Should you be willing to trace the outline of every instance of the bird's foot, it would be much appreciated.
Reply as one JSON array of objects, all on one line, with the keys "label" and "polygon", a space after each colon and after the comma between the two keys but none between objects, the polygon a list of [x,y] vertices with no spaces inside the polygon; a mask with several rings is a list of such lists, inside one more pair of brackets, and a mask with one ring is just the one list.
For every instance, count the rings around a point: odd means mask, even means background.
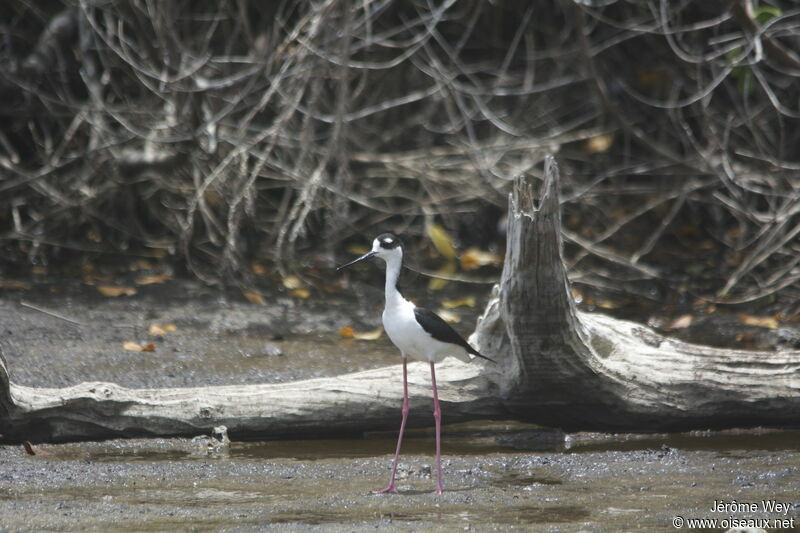
[{"label": "bird's foot", "polygon": [[441,487],[437,487],[436,491],[435,489],[435,493],[436,495],[440,495],[444,492],[443,491]]},{"label": "bird's foot", "polygon": [[395,482],[392,482],[385,488],[381,490],[376,490],[371,492],[374,494],[383,494],[391,492],[392,493],[398,493],[398,491],[394,483]]}]

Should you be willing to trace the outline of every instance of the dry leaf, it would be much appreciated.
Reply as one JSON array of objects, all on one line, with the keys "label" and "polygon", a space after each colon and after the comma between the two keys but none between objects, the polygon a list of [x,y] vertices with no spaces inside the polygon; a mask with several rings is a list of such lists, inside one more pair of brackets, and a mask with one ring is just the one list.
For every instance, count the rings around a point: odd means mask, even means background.
[{"label": "dry leaf", "polygon": [[602,134],[589,138],[585,143],[584,148],[587,153],[603,153],[609,150],[613,143],[614,138],[612,134]]},{"label": "dry leaf", "polygon": [[744,314],[737,315],[741,324],[749,326],[753,326],[771,329],[776,329],[779,324],[777,317],[774,316],[760,317]]},{"label": "dry leaf", "polygon": [[450,309],[463,306],[474,307],[476,303],[476,300],[474,296],[467,296],[467,297],[456,299],[443,300],[442,305],[446,308]]},{"label": "dry leaf", "polygon": [[294,275],[290,275],[283,279],[283,284],[285,288],[290,289],[299,289],[303,287],[303,283],[298,277]]},{"label": "dry leaf", "polygon": [[[428,288],[431,290],[440,290],[447,285],[449,281],[446,279],[433,277],[429,282]],[[436,271],[437,274],[442,275],[452,275],[456,270],[456,265],[454,261],[448,261],[447,263]]]},{"label": "dry leaf", "polygon": [[491,252],[481,250],[475,247],[471,247],[465,251],[460,255],[460,263],[463,270],[474,270],[482,266],[501,263],[502,259],[499,255]]},{"label": "dry leaf", "polygon": [[461,318],[458,314],[446,309],[439,309],[436,313],[446,322],[451,324],[460,323]]},{"label": "dry leaf", "polygon": [[31,284],[28,282],[20,280],[0,280],[0,289],[22,290],[26,290],[31,288]]},{"label": "dry leaf", "polygon": [[298,298],[305,299],[309,298],[311,294],[310,290],[304,288],[300,288],[291,291],[291,295]]},{"label": "dry leaf", "polygon": [[32,268],[32,273],[35,275],[46,275],[48,272],[46,267],[42,265],[37,265]]},{"label": "dry leaf", "polygon": [[350,326],[345,326],[340,329],[339,333],[341,338],[349,339],[366,340],[376,340],[380,338],[382,334],[383,329],[379,327],[375,330],[367,332],[357,332]]},{"label": "dry leaf", "polygon": [[143,277],[136,280],[136,284],[141,285],[156,284],[163,283],[168,280],[172,279],[172,276],[165,274],[157,274]]},{"label": "dry leaf", "polygon": [[97,289],[101,294],[108,297],[129,296],[135,295],[138,292],[135,288],[127,286],[118,286],[104,285],[102,286],[98,286]]},{"label": "dry leaf", "polygon": [[123,347],[125,350],[141,352],[150,352],[154,351],[155,347],[153,343],[143,344],[131,341],[127,341],[123,343]]},{"label": "dry leaf", "polygon": [[363,245],[354,244],[346,246],[346,250],[350,253],[354,255],[361,255],[365,254],[371,250]]},{"label": "dry leaf", "polygon": [[32,456],[39,455],[45,456],[47,455],[51,455],[51,453],[41,449],[38,447],[31,444],[30,441],[23,441],[23,446],[27,454]]},{"label": "dry leaf", "polygon": [[156,324],[151,325],[148,330],[148,334],[152,336],[163,336],[171,332],[177,331],[176,325],[171,323],[162,327]]},{"label": "dry leaf", "polygon": [[149,270],[153,268],[153,265],[149,260],[139,258],[132,262],[129,266],[129,270],[133,272],[138,271],[145,270]]},{"label": "dry leaf", "polygon": [[264,298],[262,294],[256,291],[243,291],[243,296],[251,303],[261,305],[265,305],[266,303]]},{"label": "dry leaf", "polygon": [[572,296],[575,303],[580,304],[583,302],[584,298],[583,293],[579,288],[573,287],[571,291]]},{"label": "dry leaf", "polygon": [[736,336],[736,341],[741,344],[743,348],[754,348],[756,338],[752,331],[747,331],[742,333],[741,333]]},{"label": "dry leaf", "polygon": [[670,330],[675,329],[681,329],[689,327],[693,321],[693,315],[689,314],[685,314],[677,317],[664,328]]},{"label": "dry leaf", "polygon": [[251,264],[251,271],[252,271],[254,275],[262,276],[267,274],[267,270],[265,266],[259,262],[253,261]]},{"label": "dry leaf", "polygon": [[440,255],[449,260],[454,260],[456,256],[456,252],[451,238],[444,228],[434,222],[427,227],[427,234],[433,243]]},{"label": "dry leaf", "polygon": [[354,332],[353,337],[358,340],[376,340],[380,338],[382,334],[383,329],[379,327],[375,330],[368,332],[360,333]]},{"label": "dry leaf", "polygon": [[33,456],[37,455],[36,451],[30,442],[26,440],[27,441],[23,441],[23,446],[27,454]]},{"label": "dry leaf", "polygon": [[595,302],[595,306],[596,305],[601,308],[608,309],[615,309],[619,307],[619,303],[608,300],[600,300]]}]

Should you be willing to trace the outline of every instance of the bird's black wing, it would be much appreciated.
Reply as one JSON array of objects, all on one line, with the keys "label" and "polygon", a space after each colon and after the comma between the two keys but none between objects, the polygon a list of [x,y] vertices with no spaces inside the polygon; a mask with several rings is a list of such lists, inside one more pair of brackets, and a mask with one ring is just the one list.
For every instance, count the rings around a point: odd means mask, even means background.
[{"label": "bird's black wing", "polygon": [[481,354],[467,343],[451,326],[435,313],[425,308],[415,307],[414,311],[416,320],[424,330],[436,339],[446,343],[455,344],[461,346],[469,353],[481,358],[494,362],[494,360]]}]

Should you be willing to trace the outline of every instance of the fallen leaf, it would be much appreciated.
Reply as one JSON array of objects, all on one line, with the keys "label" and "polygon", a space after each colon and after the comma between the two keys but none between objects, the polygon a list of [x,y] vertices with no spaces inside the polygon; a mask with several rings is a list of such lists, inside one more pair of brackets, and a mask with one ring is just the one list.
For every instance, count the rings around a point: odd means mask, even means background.
[{"label": "fallen leaf", "polygon": [[752,331],[748,331],[738,334],[736,337],[736,341],[741,344],[743,348],[754,348],[756,338]]},{"label": "fallen leaf", "polygon": [[437,313],[445,322],[450,323],[458,323],[462,320],[459,315],[453,312],[446,309],[438,309]]},{"label": "fallen leaf", "polygon": [[290,289],[298,289],[303,287],[303,283],[298,277],[294,275],[290,275],[283,279],[283,284],[285,288]]},{"label": "fallen leaf", "polygon": [[384,329],[379,327],[375,330],[369,332],[359,333],[354,331],[353,338],[359,340],[376,340],[380,338]]},{"label": "fallen leaf", "polygon": [[31,288],[31,284],[25,281],[19,280],[0,280],[0,289],[21,290],[26,290]]},{"label": "fallen leaf", "polygon": [[322,282],[321,289],[325,292],[329,294],[336,294],[342,292],[341,280],[345,278],[339,278],[336,283],[328,283]]},{"label": "fallen leaf", "polygon": [[162,327],[162,326],[155,324],[151,325],[148,330],[148,334],[152,336],[163,336],[171,332],[177,331],[176,325],[171,323]]},{"label": "fallen leaf", "polygon": [[128,296],[136,295],[137,291],[135,288],[127,286],[119,286],[103,285],[96,288],[102,295],[109,297]]},{"label": "fallen leaf", "polygon": [[47,273],[47,267],[46,267],[42,265],[37,265],[32,268],[32,273],[35,275],[46,275]]},{"label": "fallen leaf", "polygon": [[265,306],[266,302],[262,294],[256,291],[243,291],[243,296],[251,303]]},{"label": "fallen leaf", "polygon": [[[449,280],[437,277],[433,277],[429,282],[428,288],[431,290],[440,290],[448,284]],[[456,270],[456,265],[454,261],[448,261],[447,263],[436,271],[437,274],[442,275],[452,275]]]},{"label": "fallen leaf", "polygon": [[145,270],[149,270],[153,268],[153,265],[149,260],[139,258],[132,262],[129,266],[129,270],[133,272],[138,271]]},{"label": "fallen leaf", "polygon": [[173,278],[171,275],[165,274],[157,274],[138,278],[135,283],[139,285],[158,284],[163,283]]},{"label": "fallen leaf", "polygon": [[738,315],[739,320],[742,325],[753,326],[771,329],[776,329],[779,323],[777,317],[773,316],[760,317],[749,315],[743,313]]},{"label": "fallen leaf", "polygon": [[449,260],[454,260],[456,256],[456,252],[451,238],[444,228],[435,223],[429,224],[426,231],[428,236],[441,256]]},{"label": "fallen leaf", "polygon": [[382,334],[383,329],[380,327],[375,330],[367,332],[357,332],[350,326],[345,326],[340,329],[339,333],[341,338],[349,339],[366,340],[376,340],[380,338]]},{"label": "fallen leaf", "polygon": [[609,150],[613,143],[614,138],[612,134],[602,134],[589,138],[585,143],[584,148],[587,153],[603,153]]},{"label": "fallen leaf", "polygon": [[571,292],[572,296],[575,303],[580,304],[582,303],[584,299],[583,292],[578,288],[572,287]]},{"label": "fallen leaf", "polygon": [[442,305],[446,308],[450,309],[463,306],[474,307],[476,303],[476,300],[474,296],[468,296],[458,299],[447,299],[442,301]]},{"label": "fallen leaf", "polygon": [[305,299],[309,298],[311,294],[310,290],[303,288],[298,288],[300,289],[295,289],[291,291],[291,295],[298,298]]},{"label": "fallen leaf", "polygon": [[471,247],[463,252],[460,256],[460,260],[461,268],[465,270],[474,270],[482,266],[502,263],[502,258],[497,254],[490,252],[481,250],[475,247]]},{"label": "fallen leaf", "polygon": [[693,315],[689,314],[685,314],[677,317],[664,328],[668,330],[677,329],[681,329],[689,327],[693,321]]},{"label": "fallen leaf", "polygon": [[48,451],[43,450],[38,447],[31,444],[30,441],[23,441],[23,446],[27,454],[32,456],[39,455],[45,456],[46,455],[51,455]]},{"label": "fallen leaf", "polygon": [[356,244],[351,244],[346,247],[346,250],[350,253],[356,255],[361,255],[365,254],[371,250],[365,246]]},{"label": "fallen leaf", "polygon": [[255,275],[262,276],[267,274],[267,270],[265,266],[259,262],[253,261],[251,264],[251,270]]},{"label": "fallen leaf", "polygon": [[144,344],[131,341],[127,341],[123,343],[123,348],[128,351],[147,352],[151,352],[155,350],[155,344],[151,343]]},{"label": "fallen leaf", "polygon": [[601,308],[608,309],[615,309],[619,307],[619,303],[608,300],[600,300],[596,302],[596,305]]}]

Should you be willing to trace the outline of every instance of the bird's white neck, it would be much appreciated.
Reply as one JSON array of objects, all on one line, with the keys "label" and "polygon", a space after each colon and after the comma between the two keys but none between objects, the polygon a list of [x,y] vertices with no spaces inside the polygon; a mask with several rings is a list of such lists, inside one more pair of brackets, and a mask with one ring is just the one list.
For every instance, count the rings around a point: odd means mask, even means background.
[{"label": "bird's white neck", "polygon": [[386,307],[390,307],[400,303],[404,299],[397,288],[397,284],[402,264],[402,251],[401,254],[389,256],[386,260],[385,293]]}]

